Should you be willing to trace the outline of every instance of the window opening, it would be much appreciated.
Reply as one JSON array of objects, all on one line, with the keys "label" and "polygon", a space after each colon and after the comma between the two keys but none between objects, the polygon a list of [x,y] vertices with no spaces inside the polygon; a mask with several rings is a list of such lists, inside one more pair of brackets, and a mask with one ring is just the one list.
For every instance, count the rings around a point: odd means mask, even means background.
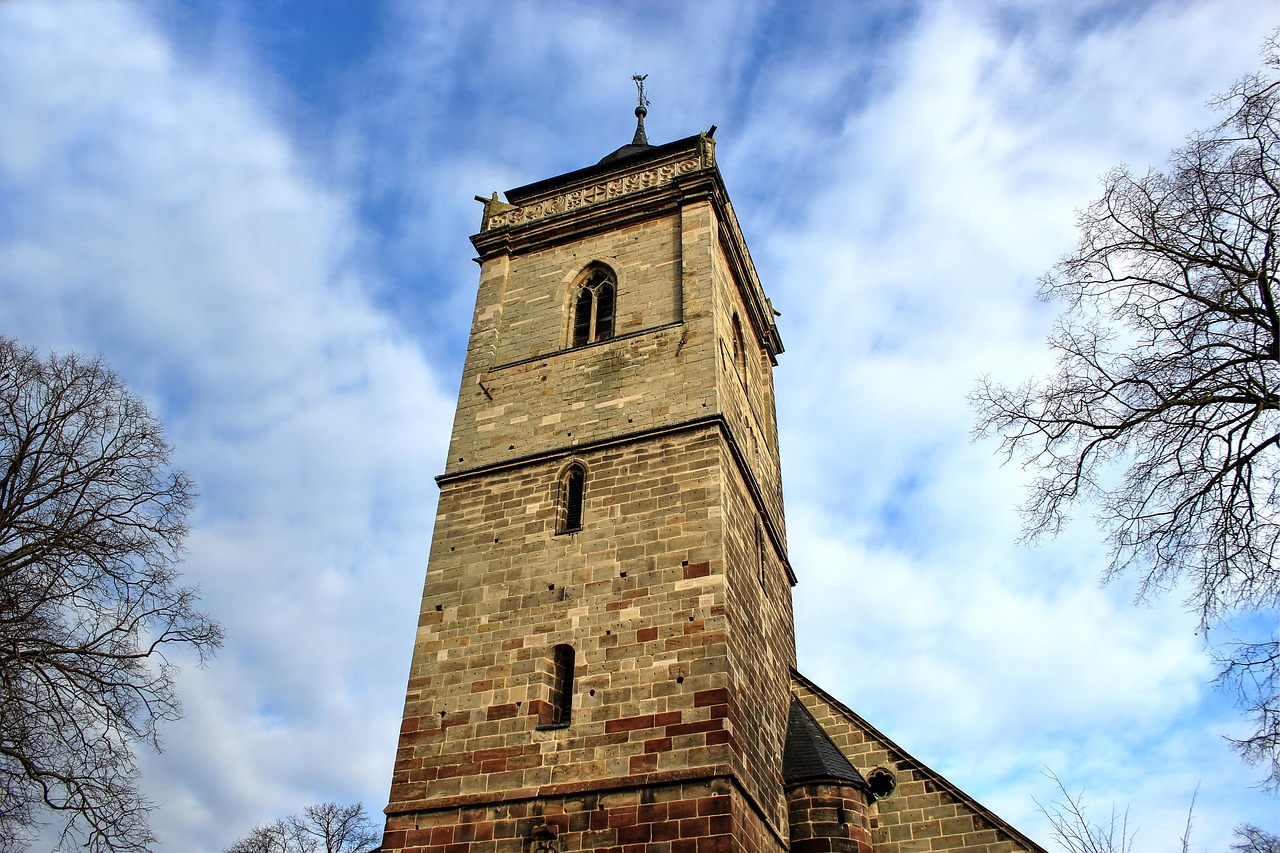
[{"label": "window opening", "polygon": [[573,464],[562,475],[560,486],[560,494],[557,533],[570,533],[579,531],[582,527],[584,494],[585,470],[581,465]]},{"label": "window opening", "polygon": [[865,776],[871,793],[876,800],[885,798],[891,795],[896,788],[897,782],[896,777],[893,772],[882,766],[872,770]]},{"label": "window opening", "polygon": [[574,648],[567,644],[561,644],[554,647],[553,654],[553,673],[551,697],[551,716],[550,725],[555,726],[566,726],[570,723],[572,704],[575,658]]},{"label": "window opening", "polygon": [[757,521],[756,530],[756,543],[757,557],[758,579],[762,590],[765,586],[765,545],[763,531],[761,524]]},{"label": "window opening", "polygon": [[594,268],[579,289],[574,301],[571,346],[578,347],[612,338],[614,334],[616,284],[611,274],[603,268]]},{"label": "window opening", "polygon": [[591,341],[592,321],[592,314],[594,306],[594,297],[592,291],[585,286],[580,289],[576,300],[572,340],[572,345],[576,347],[585,345]]},{"label": "window opening", "polygon": [[744,388],[747,386],[746,353],[742,324],[736,311],[732,316],[734,361]]}]

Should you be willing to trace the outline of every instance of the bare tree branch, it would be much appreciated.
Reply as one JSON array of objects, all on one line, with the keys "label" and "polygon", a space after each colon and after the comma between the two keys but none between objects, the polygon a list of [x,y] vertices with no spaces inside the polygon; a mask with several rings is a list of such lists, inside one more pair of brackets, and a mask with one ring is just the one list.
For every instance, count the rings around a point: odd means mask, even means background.
[{"label": "bare tree branch", "polygon": [[[1041,297],[1060,302],[1064,309],[1047,343],[1058,357],[1054,375],[1012,389],[983,379],[971,395],[979,413],[975,436],[999,436],[1001,453],[1036,472],[1023,508],[1027,539],[1056,534],[1081,501],[1090,504],[1109,541],[1112,559],[1103,577],[1136,574],[1140,600],[1178,588],[1207,633],[1241,612],[1275,613],[1280,606],[1280,319],[1277,279],[1280,270],[1280,81],[1268,76],[1280,67],[1280,51],[1272,38],[1267,72],[1244,78],[1216,103],[1227,117],[1175,152],[1166,170],[1136,174],[1122,166],[1105,175],[1101,198],[1078,214],[1079,245],[1041,280]],[[1242,706],[1258,727],[1256,736],[1237,744],[1244,758],[1267,767],[1267,784],[1280,787],[1280,717],[1276,677],[1251,657],[1226,656],[1220,683],[1239,689]]]},{"label": "bare tree branch", "polygon": [[268,824],[254,827],[249,834],[226,849],[226,853],[328,853],[366,853],[376,847],[381,839],[381,832],[370,820],[362,803],[345,806],[332,802],[306,806],[302,812]]},{"label": "bare tree branch", "polygon": [[174,644],[196,650],[202,663],[221,642],[221,628],[196,609],[196,590],[180,586],[176,570],[194,490],[186,473],[170,466],[170,449],[155,418],[102,362],[72,356],[44,359],[0,336],[0,849],[17,845],[52,815],[60,822],[61,844],[95,851],[148,849],[155,840],[147,823],[151,804],[138,792],[134,744],[141,742],[159,748],[157,723],[178,718],[182,710],[172,683],[176,671],[162,653]]},{"label": "bare tree branch", "polygon": [[[1046,770],[1045,775],[1053,781],[1060,797],[1045,805],[1035,801],[1041,812],[1049,820],[1055,841],[1068,853],[1132,853],[1136,831],[1129,829],[1128,810],[1118,817],[1114,803],[1111,809],[1109,822],[1105,825],[1090,823],[1082,792],[1074,796],[1069,793],[1060,778],[1051,770]],[[1243,825],[1235,829],[1236,840],[1231,849],[1247,853],[1280,853],[1280,838],[1251,825]],[[1180,839],[1180,853],[1190,853],[1198,786],[1188,806],[1184,831]],[[255,853],[246,850],[227,853]]]},{"label": "bare tree branch", "polygon": [[1108,825],[1091,824],[1088,819],[1082,792],[1072,797],[1060,779],[1053,771],[1046,770],[1045,775],[1052,779],[1061,797],[1045,805],[1036,800],[1036,805],[1049,821],[1053,831],[1054,840],[1069,853],[1132,853],[1133,836],[1128,827],[1128,810],[1118,816],[1113,804]]},{"label": "bare tree branch", "polygon": [[1253,825],[1247,824],[1236,828],[1235,832],[1237,840],[1230,849],[1243,853],[1280,853],[1280,836],[1266,832]]}]

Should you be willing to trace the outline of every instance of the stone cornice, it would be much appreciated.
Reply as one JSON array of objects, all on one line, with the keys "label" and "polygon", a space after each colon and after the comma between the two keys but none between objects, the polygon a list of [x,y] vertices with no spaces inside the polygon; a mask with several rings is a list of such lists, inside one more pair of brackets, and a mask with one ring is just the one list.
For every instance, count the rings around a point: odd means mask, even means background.
[{"label": "stone cornice", "polygon": [[[563,192],[541,196],[518,208],[491,200],[486,202],[485,225],[498,221],[505,224],[485,228],[470,239],[480,255],[480,262],[501,254],[523,254],[675,212],[683,202],[680,185],[689,180],[702,181],[717,173],[714,166],[699,167],[693,159],[686,156],[663,164],[637,157],[630,173],[615,173],[605,182],[562,187]],[[616,181],[622,188],[609,189]]]},{"label": "stone cornice", "polygon": [[671,183],[677,175],[687,174],[705,167],[698,157],[688,157],[672,162],[664,163],[655,167],[603,180],[520,206],[504,205],[499,209],[488,210],[492,205],[487,203],[482,232],[575,211],[583,207],[593,205]]},{"label": "stone cornice", "polygon": [[668,214],[684,206],[704,201],[712,203],[716,214],[720,246],[731,267],[747,308],[747,316],[774,363],[784,348],[774,318],[774,312],[757,275],[715,160],[714,141],[704,133],[604,167],[594,167],[508,192],[520,204],[509,204],[493,198],[486,200],[481,232],[471,237],[481,263],[496,255],[525,253]]},{"label": "stone cornice", "polygon": [[574,188],[579,188],[610,177],[629,174],[666,162],[672,162],[689,157],[696,157],[700,168],[715,166],[715,143],[710,133],[701,133],[665,144],[645,149],[638,153],[618,159],[599,163],[588,167],[509,190],[505,194],[510,204],[518,206],[545,199]]},{"label": "stone cornice", "polygon": [[641,788],[656,785],[724,778],[736,779],[731,767],[726,764],[649,773],[640,775],[543,785],[535,787],[392,802],[383,809],[387,815],[409,812],[421,812],[535,799],[549,797],[569,796],[597,791]]}]

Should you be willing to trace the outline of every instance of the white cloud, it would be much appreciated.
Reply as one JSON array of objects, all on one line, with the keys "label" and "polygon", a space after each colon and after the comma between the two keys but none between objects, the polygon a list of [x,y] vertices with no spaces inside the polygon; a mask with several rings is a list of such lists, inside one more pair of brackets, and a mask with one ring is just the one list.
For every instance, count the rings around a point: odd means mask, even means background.
[{"label": "white cloud", "polygon": [[156,813],[155,828],[172,849],[216,849],[253,825],[323,799],[374,799],[386,788],[431,519],[436,488],[429,477],[443,455],[450,403],[417,349],[368,296],[380,273],[351,257],[361,236],[351,199],[308,172],[304,159],[250,93],[253,83],[179,61],[152,24],[131,7],[101,3],[55,7],[20,5],[1,11],[0,78],[7,80],[0,157],[14,225],[0,249],[0,307],[8,331],[36,347],[98,351],[158,408],[177,456],[203,490],[183,573],[203,588],[205,608],[226,625],[229,644],[210,669],[185,671],[180,683],[188,720],[165,730],[166,754],[143,757],[146,791],[167,805]]},{"label": "white cloud", "polygon": [[[754,244],[789,347],[777,372],[793,558],[801,581],[796,593],[801,668],[1033,836],[1048,842],[1048,831],[1025,794],[1051,794],[1039,771],[1047,764],[1105,809],[1113,799],[1146,816],[1143,846],[1174,845],[1198,774],[1207,782],[1198,802],[1196,846],[1226,847],[1234,822],[1264,819],[1271,806],[1254,793],[1230,807],[1220,785],[1238,790],[1245,771],[1218,736],[1234,718],[1224,699],[1205,696],[1212,669],[1177,598],[1134,609],[1126,582],[1097,588],[1106,557],[1086,516],[1056,541],[1014,550],[1021,476],[1016,467],[1000,469],[991,443],[966,444],[973,416],[963,397],[983,372],[1013,382],[1049,369],[1042,343],[1053,309],[1031,302],[1035,279],[1072,245],[1071,211],[1095,195],[1098,175],[1124,159],[1156,165],[1192,130],[1212,122],[1203,101],[1254,65],[1262,28],[1211,6],[1156,7],[1071,38],[1069,16],[1035,16],[1011,29],[987,8],[938,3],[895,49],[890,84],[850,114],[839,137],[822,143],[828,179],[810,204],[812,214]],[[1179,64],[1188,56],[1201,63],[1193,74]]]}]

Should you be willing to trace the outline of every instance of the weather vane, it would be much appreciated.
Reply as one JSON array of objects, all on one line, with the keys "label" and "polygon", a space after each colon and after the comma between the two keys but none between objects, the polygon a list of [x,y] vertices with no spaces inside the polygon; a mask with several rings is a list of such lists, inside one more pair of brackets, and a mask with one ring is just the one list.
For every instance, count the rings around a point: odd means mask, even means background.
[{"label": "weather vane", "polygon": [[650,103],[645,96],[644,91],[644,82],[647,78],[647,74],[643,75],[635,74],[632,78],[637,87],[638,93],[638,110],[646,110]]}]

